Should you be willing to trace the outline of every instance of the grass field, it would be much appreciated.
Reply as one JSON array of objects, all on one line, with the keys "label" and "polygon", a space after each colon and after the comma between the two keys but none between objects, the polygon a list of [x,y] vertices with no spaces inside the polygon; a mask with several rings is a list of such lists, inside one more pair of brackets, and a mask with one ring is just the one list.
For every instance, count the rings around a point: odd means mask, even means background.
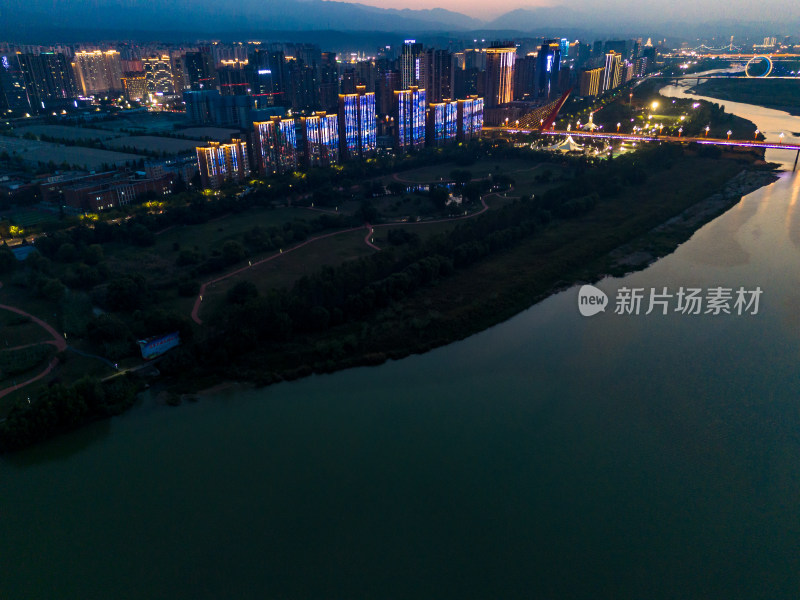
[{"label": "grass field", "polygon": [[360,229],[355,231],[340,234],[321,240],[280,256],[268,262],[253,267],[240,274],[227,279],[206,289],[203,301],[203,314],[213,314],[215,306],[222,301],[227,290],[240,281],[246,280],[254,283],[261,293],[265,293],[272,289],[289,287],[302,276],[313,272],[325,265],[335,265],[373,253],[375,250],[366,245],[364,240],[367,230]]},{"label": "grass field", "polygon": [[442,181],[451,181],[450,173],[454,170],[465,170],[470,172],[473,179],[482,179],[493,173],[502,173],[515,177],[517,173],[537,168],[537,164],[522,160],[507,160],[503,159],[495,160],[488,159],[479,161],[467,167],[461,167],[453,163],[445,163],[401,172],[394,176],[388,176],[381,178],[387,183],[392,180],[406,183],[434,183]]},{"label": "grass field", "polygon": [[192,140],[153,136],[127,136],[113,139],[106,142],[107,146],[115,148],[132,147],[139,151],[144,151],[165,152],[169,154],[177,154],[191,152],[197,147],[206,144],[201,140]]},{"label": "grass field", "polygon": [[93,139],[110,139],[118,136],[119,134],[100,129],[89,128],[58,125],[45,125],[33,125],[16,128],[15,133],[20,136],[30,133],[38,136],[45,135],[61,139],[65,139],[77,141]]},{"label": "grass field", "polygon": [[0,152],[6,151],[10,156],[15,156],[30,164],[55,162],[58,166],[65,162],[70,165],[82,166],[88,169],[96,169],[105,163],[117,165],[123,165],[129,161],[137,161],[142,157],[138,155],[77,146],[65,146],[60,144],[15,138],[0,137]]},{"label": "grass field", "polygon": [[800,115],[800,104],[798,100],[800,96],[800,79],[785,79],[737,78],[735,79],[722,79],[708,80],[693,88],[693,91],[699,95],[725,100],[759,105],[774,109],[786,111],[794,115]]},{"label": "grass field", "polygon": [[9,221],[15,225],[18,225],[24,227],[29,227],[59,220],[57,214],[42,211],[32,210],[20,210],[15,212],[9,217]]},{"label": "grass field", "polygon": [[180,129],[175,131],[177,134],[188,137],[205,138],[210,138],[217,141],[226,142],[232,137],[240,134],[239,130],[235,129],[220,128],[214,127],[194,127],[192,128]]},{"label": "grass field", "polygon": [[298,207],[287,207],[275,209],[256,207],[240,213],[233,213],[203,224],[188,226],[178,226],[156,236],[156,243],[152,250],[156,253],[161,254],[171,252],[173,244],[177,242],[185,249],[213,247],[219,245],[226,240],[240,235],[256,226],[267,227],[279,227],[285,223],[297,220],[302,221],[309,221],[319,217],[322,213]]}]

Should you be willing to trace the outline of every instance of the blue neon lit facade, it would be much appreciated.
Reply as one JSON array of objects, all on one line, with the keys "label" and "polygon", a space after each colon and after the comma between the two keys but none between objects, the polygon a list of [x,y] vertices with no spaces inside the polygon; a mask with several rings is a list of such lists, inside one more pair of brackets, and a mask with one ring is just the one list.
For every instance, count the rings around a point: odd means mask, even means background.
[{"label": "blue neon lit facade", "polygon": [[396,146],[400,149],[408,149],[422,146],[425,142],[426,108],[426,91],[412,86],[410,89],[395,91],[395,108]]},{"label": "blue neon lit facade", "polygon": [[458,129],[458,102],[448,100],[440,103],[431,104],[428,111],[428,122],[427,126],[428,144],[432,146],[440,146],[456,140]]},{"label": "blue neon lit facade", "polygon": [[211,141],[208,146],[196,148],[198,160],[198,166],[203,187],[219,188],[225,181],[240,182],[250,175],[250,168],[247,153],[247,143],[234,138],[229,144],[222,144]]},{"label": "blue neon lit facade", "polygon": [[294,171],[297,167],[297,145],[294,120],[274,117],[268,121],[255,122],[254,126],[257,149],[256,153],[259,164],[259,170],[266,175],[289,172]]},{"label": "blue neon lit facade", "polygon": [[307,165],[324,167],[339,163],[339,140],[337,115],[328,115],[322,111],[302,119],[305,142],[305,160]]},{"label": "blue neon lit facade", "polygon": [[375,109],[375,94],[371,92],[367,94],[365,86],[356,86],[356,94],[339,94],[338,130],[339,134],[339,151],[342,160],[369,156],[375,152],[377,145],[376,116]]},{"label": "blue neon lit facade", "polygon": [[483,126],[484,99],[477,96],[472,96],[463,100],[458,100],[457,129],[457,139],[460,141],[467,141],[479,137]]}]

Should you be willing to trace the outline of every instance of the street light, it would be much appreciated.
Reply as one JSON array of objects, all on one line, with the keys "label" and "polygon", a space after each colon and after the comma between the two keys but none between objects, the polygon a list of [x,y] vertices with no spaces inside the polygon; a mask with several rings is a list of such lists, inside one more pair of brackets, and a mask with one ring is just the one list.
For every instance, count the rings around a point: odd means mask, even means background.
[{"label": "street light", "polygon": [[754,138],[756,141],[760,132],[757,128],[754,133]]},{"label": "street light", "polygon": [[651,105],[653,111],[655,111],[659,105],[660,104],[656,101],[653,101]]},{"label": "street light", "polygon": [[679,127],[678,133],[679,133],[678,137],[680,138],[683,130],[682,126],[680,129]]},{"label": "street light", "polygon": [[779,143],[783,143],[784,134],[782,131],[779,135]]},{"label": "street light", "polygon": [[705,134],[704,137],[708,137],[707,136],[710,130],[710,126],[706,126],[705,130]]},{"label": "street light", "polygon": [[660,123],[658,124],[659,134],[661,134],[663,126],[664,125]]},{"label": "street light", "polygon": [[732,136],[732,131],[730,130],[728,130],[727,133],[727,138],[729,141],[731,134]]},{"label": "street light", "polygon": [[620,130],[621,124],[619,121],[617,124],[617,132],[621,131]]}]

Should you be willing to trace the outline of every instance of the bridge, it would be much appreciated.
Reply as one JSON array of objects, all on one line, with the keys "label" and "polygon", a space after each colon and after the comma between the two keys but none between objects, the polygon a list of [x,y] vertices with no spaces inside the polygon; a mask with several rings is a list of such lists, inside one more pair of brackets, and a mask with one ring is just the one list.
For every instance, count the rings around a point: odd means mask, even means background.
[{"label": "bridge", "polygon": [[793,170],[796,170],[800,156],[800,144],[750,140],[736,140],[701,137],[695,137],[667,135],[634,134],[603,132],[592,132],[561,130],[542,130],[538,128],[498,127],[484,127],[484,131],[499,131],[509,133],[518,133],[527,134],[534,133],[551,136],[571,136],[575,138],[581,138],[605,140],[613,140],[633,142],[665,142],[685,144],[692,143],[722,147],[765,149],[776,149],[793,151],[797,152]]}]

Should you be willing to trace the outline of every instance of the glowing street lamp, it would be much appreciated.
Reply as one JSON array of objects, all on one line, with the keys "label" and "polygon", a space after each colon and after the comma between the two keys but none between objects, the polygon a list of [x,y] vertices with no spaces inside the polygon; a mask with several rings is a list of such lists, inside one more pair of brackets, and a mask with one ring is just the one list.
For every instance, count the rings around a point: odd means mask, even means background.
[{"label": "glowing street lamp", "polygon": [[661,134],[663,126],[664,125],[660,123],[658,124],[659,134]]},{"label": "glowing street lamp", "polygon": [[660,104],[656,101],[653,101],[651,105],[653,111],[655,111],[659,105]]},{"label": "glowing street lamp", "polygon": [[728,130],[727,133],[727,138],[729,141],[731,134],[732,136],[732,131],[730,130]]},{"label": "glowing street lamp", "polygon": [[783,143],[784,134],[782,131],[779,135],[779,143]]},{"label": "glowing street lamp", "polygon": [[705,131],[704,137],[708,137],[707,136],[710,130],[710,126],[706,126]]},{"label": "glowing street lamp", "polygon": [[621,131],[620,130],[621,124],[619,121],[617,124],[617,132]]},{"label": "glowing street lamp", "polygon": [[679,127],[678,133],[679,133],[678,137],[680,138],[683,130],[682,126],[680,129]]},{"label": "glowing street lamp", "polygon": [[757,128],[754,133],[754,139],[758,140],[757,139],[760,132]]},{"label": "glowing street lamp", "polygon": [[633,94],[632,91],[629,95],[629,105],[633,104],[632,103],[632,100]]}]

